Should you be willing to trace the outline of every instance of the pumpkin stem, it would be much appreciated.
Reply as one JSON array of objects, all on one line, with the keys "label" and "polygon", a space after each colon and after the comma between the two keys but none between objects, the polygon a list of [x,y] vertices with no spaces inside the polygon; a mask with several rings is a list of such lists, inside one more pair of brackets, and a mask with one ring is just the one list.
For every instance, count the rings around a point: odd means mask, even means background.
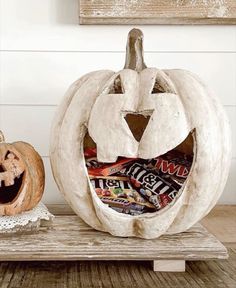
[{"label": "pumpkin stem", "polygon": [[0,143],[1,143],[5,142],[5,138],[3,133],[0,129]]},{"label": "pumpkin stem", "polygon": [[124,68],[127,69],[131,69],[140,72],[144,69],[147,68],[146,64],[144,63],[143,54],[143,34],[141,30],[137,29],[133,29],[129,32],[128,36],[126,50],[126,60]]}]

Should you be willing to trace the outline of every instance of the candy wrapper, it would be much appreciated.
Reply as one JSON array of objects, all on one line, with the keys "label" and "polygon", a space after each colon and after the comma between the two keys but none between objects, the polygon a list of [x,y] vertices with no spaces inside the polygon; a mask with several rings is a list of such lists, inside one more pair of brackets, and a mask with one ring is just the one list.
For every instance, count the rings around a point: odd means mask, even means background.
[{"label": "candy wrapper", "polygon": [[[125,173],[130,177],[131,182],[133,186],[144,198],[155,206],[157,210],[158,210],[164,207],[167,200],[173,200],[177,194],[178,191],[172,183],[168,182],[162,178],[156,173],[143,167],[140,163],[134,163],[126,169]],[[164,194],[166,196],[160,196]]]},{"label": "candy wrapper", "polygon": [[101,163],[97,161],[96,154],[96,149],[92,148],[85,149],[86,164],[92,184],[99,198],[113,209],[119,212],[134,215],[139,215],[143,213],[158,211],[172,202],[180,190],[189,174],[193,158],[178,151],[173,150],[161,156],[151,159],[140,159],[119,157],[116,163]]},{"label": "candy wrapper", "polygon": [[[184,154],[184,153],[174,150],[171,151],[161,156],[157,157],[153,159],[146,160],[146,162],[144,162],[144,167],[148,169],[155,170],[158,174],[160,176],[170,182],[177,188],[175,189],[180,189],[184,183],[189,174],[191,167],[193,159],[192,156]],[[179,185],[174,185],[174,182],[178,184]]]},{"label": "candy wrapper", "polygon": [[148,212],[152,212],[156,211],[155,206],[150,203],[145,199],[135,190],[133,188],[129,181],[129,178],[125,177],[104,177],[102,178],[94,178],[90,179],[92,185],[99,198],[106,204],[110,207],[119,212],[132,215],[137,215]]},{"label": "candy wrapper", "polygon": [[128,165],[133,162],[136,158],[129,158],[119,157],[117,161],[113,163],[108,163],[98,162],[96,156],[96,149],[94,148],[86,148],[84,152],[84,153],[86,160],[86,165],[88,170],[88,174],[91,176],[108,176],[117,174]]},{"label": "candy wrapper", "polygon": [[84,157],[87,158],[96,157],[97,153],[96,148],[86,148],[84,151]]},{"label": "candy wrapper", "polygon": [[95,159],[97,158],[91,158],[87,159],[86,163],[88,170],[88,174],[92,176],[107,176],[116,174],[126,167],[129,164],[135,160],[136,159],[128,158],[121,158],[116,161],[118,162],[106,164],[107,163],[100,163]]}]

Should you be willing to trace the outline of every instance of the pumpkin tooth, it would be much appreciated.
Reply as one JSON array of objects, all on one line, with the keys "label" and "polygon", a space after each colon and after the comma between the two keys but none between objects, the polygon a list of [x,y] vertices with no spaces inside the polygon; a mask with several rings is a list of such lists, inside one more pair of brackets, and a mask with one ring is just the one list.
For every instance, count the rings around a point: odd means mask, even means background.
[{"label": "pumpkin tooth", "polygon": [[11,172],[5,172],[4,175],[3,179],[4,183],[5,186],[7,187],[13,185],[14,185],[14,180],[15,178],[13,173]]},{"label": "pumpkin tooth", "polygon": [[8,179],[4,181],[6,187],[14,185],[14,179]]}]

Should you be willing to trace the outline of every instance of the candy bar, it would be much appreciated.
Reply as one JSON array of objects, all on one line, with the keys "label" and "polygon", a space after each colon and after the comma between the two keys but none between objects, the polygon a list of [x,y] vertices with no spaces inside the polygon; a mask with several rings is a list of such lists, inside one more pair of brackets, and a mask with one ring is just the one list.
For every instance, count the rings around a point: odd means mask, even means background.
[{"label": "candy bar", "polygon": [[165,194],[160,194],[159,197],[161,203],[161,207],[163,208],[169,204],[172,200],[172,199],[169,195],[164,193]]},{"label": "candy bar", "polygon": [[129,182],[127,177],[114,177],[116,178],[110,177],[100,177],[102,178],[96,177],[92,178],[92,176],[90,176],[90,181],[94,189],[100,188],[101,189],[119,188],[122,189],[132,189],[132,187],[130,183]]},{"label": "candy bar", "polygon": [[86,149],[85,147],[84,154],[85,158],[96,157],[97,153],[96,148],[91,148],[87,147]]},{"label": "candy bar", "polygon": [[88,174],[94,176],[107,176],[117,174],[120,170],[124,169],[127,165],[135,160],[135,158],[123,158],[119,157],[117,161],[113,163],[109,163],[98,162],[96,155],[97,155],[96,148],[87,148],[84,150],[84,154],[86,161],[86,166],[88,170]]},{"label": "candy bar", "polygon": [[190,170],[193,159],[193,155],[189,155],[185,154],[184,153],[177,150],[172,150],[166,153],[167,154],[162,155],[163,158],[174,162],[177,164],[185,166],[189,170]]},{"label": "candy bar", "polygon": [[101,175],[97,176],[89,175],[89,178],[92,179],[108,179],[113,180],[111,179],[116,180],[128,181],[129,179],[129,177],[121,175],[115,174],[117,175],[107,176],[99,176]]},{"label": "candy bar", "polygon": [[146,165],[150,168],[154,168],[160,171],[164,174],[167,174],[175,176],[179,178],[183,178],[186,179],[189,173],[191,167],[192,161],[192,157],[177,151],[173,150],[161,156],[157,157],[153,159],[147,160]]},{"label": "candy bar", "polygon": [[101,199],[103,203],[108,204],[110,208],[120,213],[129,214],[134,216],[139,215],[145,213],[155,212],[155,210],[153,209],[146,209],[148,208],[144,206],[139,204],[129,202],[128,200],[117,198],[102,197]]},{"label": "candy bar", "polygon": [[86,159],[86,165],[87,169],[93,169],[101,167],[103,164],[102,164],[98,162],[96,157],[93,157]]},{"label": "candy bar", "polygon": [[152,212],[156,211],[155,206],[150,203],[141,196],[138,192],[134,190],[127,177],[116,177],[113,180],[112,177],[104,178],[94,178],[90,179],[92,185],[94,189],[98,196],[104,203],[109,205],[109,207],[114,208],[116,211],[128,214],[134,215],[138,215],[147,212]]},{"label": "candy bar", "polygon": [[105,197],[101,197],[102,202],[109,205],[109,207],[121,213],[133,215],[133,216],[138,215],[145,213],[149,213],[154,212],[157,210],[154,208],[150,208],[144,205],[138,204],[134,202],[130,202],[129,200],[120,198]]},{"label": "candy bar", "polygon": [[158,210],[162,208],[163,207],[160,195],[165,193],[166,194],[170,197],[171,201],[174,199],[178,192],[174,186],[162,178],[156,173],[144,168],[140,163],[134,163],[127,169],[126,170],[126,175],[130,176],[131,182],[136,190],[147,200],[155,206]]},{"label": "candy bar", "polygon": [[113,163],[102,163],[97,161],[95,148],[87,148],[85,151],[86,164],[91,182],[97,194],[102,201],[107,204],[116,211],[133,215],[138,215],[147,212],[154,212],[168,205],[174,199],[184,183],[190,171],[192,162],[192,156],[185,155],[184,153],[173,150],[161,156],[152,159],[118,158],[117,162]]},{"label": "candy bar", "polygon": [[129,164],[135,160],[136,159],[130,158],[124,158],[118,159],[118,161],[114,163],[108,163],[110,164],[105,163],[101,163],[97,161],[96,162],[96,158],[91,158],[86,160],[86,164],[88,169],[88,174],[94,176],[99,176],[99,175],[103,176],[107,176],[116,174],[123,169]]}]

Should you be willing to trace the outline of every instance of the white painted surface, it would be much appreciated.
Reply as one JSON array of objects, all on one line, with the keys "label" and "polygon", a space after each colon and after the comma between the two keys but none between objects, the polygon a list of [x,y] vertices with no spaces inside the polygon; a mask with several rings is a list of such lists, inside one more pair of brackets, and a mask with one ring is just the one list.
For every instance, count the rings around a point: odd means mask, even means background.
[{"label": "white painted surface", "polygon": [[[78,78],[84,74],[91,71],[105,68],[115,70],[123,69],[124,61],[124,53],[127,34],[132,26],[79,26],[77,15],[77,0],[0,0],[0,128],[3,129],[9,141],[20,140],[30,141],[43,156],[48,156],[49,131],[55,107],[60,101],[69,85]],[[208,85],[211,90],[219,97],[229,116],[233,133],[233,159],[230,177],[219,203],[236,204],[236,70],[236,26],[140,26],[145,35],[144,45],[146,52],[145,58],[147,65],[162,68],[179,68],[191,70],[199,75]],[[63,203],[63,198],[58,192],[52,177],[48,158],[46,157],[47,184],[44,199],[44,203]]]},{"label": "white painted surface", "polygon": [[[2,73],[1,82],[2,95],[0,104],[52,104],[57,105],[60,101],[69,85],[78,78],[88,72],[101,69],[110,69],[116,71],[123,68],[125,60],[125,54],[122,52],[115,53],[107,52],[82,52],[1,52],[1,69]],[[221,100],[222,104],[227,105],[236,105],[236,53],[201,53],[197,52],[193,53],[163,53],[153,52],[151,53],[145,53],[145,61],[148,66],[169,69],[176,68],[187,69],[199,75],[207,83],[209,87]]]},{"label": "white painted surface", "polygon": [[[20,50],[50,50],[63,51],[67,50],[78,51],[125,51],[125,46],[127,34],[131,26],[78,26],[78,0],[0,0],[2,4],[0,18],[2,30],[2,49]],[[235,51],[236,45],[236,32],[233,26],[210,27],[198,26],[141,26],[146,38],[145,43],[145,50],[148,51],[206,51]]]}]

